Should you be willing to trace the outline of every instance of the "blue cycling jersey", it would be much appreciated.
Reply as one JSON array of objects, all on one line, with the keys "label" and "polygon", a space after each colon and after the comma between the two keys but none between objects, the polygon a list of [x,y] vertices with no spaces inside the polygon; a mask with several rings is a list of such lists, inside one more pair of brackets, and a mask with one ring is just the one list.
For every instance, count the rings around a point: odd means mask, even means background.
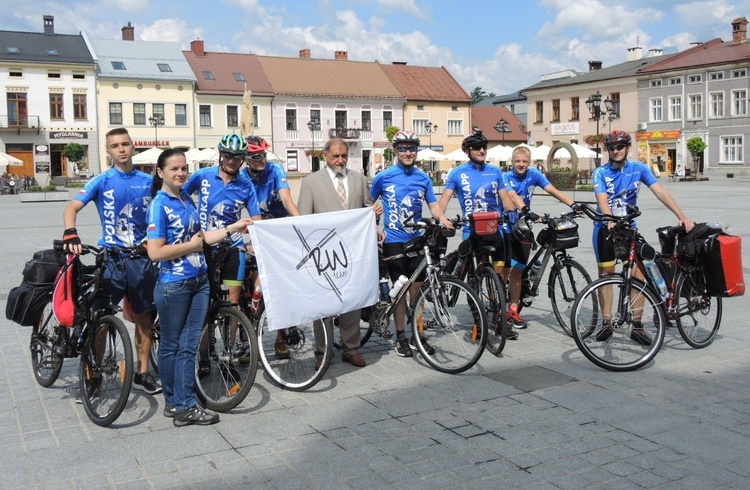
[{"label": "blue cycling jersey", "polygon": [[289,215],[282,202],[279,196],[280,190],[290,188],[286,175],[282,166],[275,162],[267,162],[263,171],[257,174],[251,172],[249,168],[245,170],[245,174],[252,182],[258,202],[260,210],[264,218],[270,217],[275,218],[285,217]]},{"label": "blue cycling jersey", "polygon": [[[608,163],[595,169],[593,175],[594,191],[595,195],[606,193],[608,204],[613,215],[620,216],[627,216],[627,205],[635,206],[641,183],[645,183],[649,187],[658,182],[648,167],[640,162],[627,160],[621,169],[615,169]],[[594,221],[595,228],[606,226],[605,222]]]},{"label": "blue cycling jersey", "polygon": [[[484,164],[481,168],[470,162],[468,162],[459,166],[451,172],[446,183],[446,189],[454,192],[458,198],[462,212],[464,216],[475,212],[496,211],[503,213],[503,209],[499,195],[500,189],[505,188],[505,184],[502,173],[499,168],[491,165]],[[463,239],[469,238],[470,233],[469,226],[463,228]]]},{"label": "blue cycling jersey", "polygon": [[[516,174],[514,170],[503,172],[507,182],[507,187],[508,191],[515,191],[518,196],[521,197],[526,206],[530,206],[535,187],[536,186],[544,188],[550,184],[549,180],[537,169],[529,168],[523,177]],[[507,212],[508,220],[508,224],[514,224],[518,219],[518,212],[514,211]]]},{"label": "blue cycling jersey", "polygon": [[[165,245],[169,245],[189,242],[193,235],[201,230],[197,209],[189,194],[182,190],[180,199],[162,191],[158,191],[151,204],[148,211],[148,236],[149,240],[158,239],[165,239]],[[204,274],[207,270],[206,262],[203,251],[189,253],[174,259],[160,261],[158,265],[159,273],[159,281],[165,283],[180,281]]]},{"label": "blue cycling jersey", "polygon": [[111,168],[106,171],[92,178],[79,192],[75,199],[86,205],[93,200],[97,208],[102,228],[102,238],[98,241],[98,245],[108,247],[132,248],[142,243],[146,237],[146,211],[151,199],[152,176],[140,171],[123,172],[115,168]]},{"label": "blue cycling jersey", "polygon": [[[214,166],[201,169],[192,174],[183,188],[190,195],[198,190],[198,209],[200,224],[204,230],[211,230],[224,227],[236,222],[241,218],[241,212],[243,207],[247,209],[250,216],[261,215],[252,182],[242,172],[238,172],[236,178],[225,184],[219,173],[219,166]],[[234,234],[232,246],[240,246],[244,244],[241,234]]]},{"label": "blue cycling jersey", "polygon": [[424,202],[430,204],[437,201],[430,178],[427,174],[415,167],[406,167],[397,163],[375,175],[370,192],[373,199],[382,198],[385,223],[384,221],[385,243],[406,242],[418,235],[418,231],[408,231],[403,229],[402,222],[410,216],[414,215],[411,221],[416,222],[422,218],[422,207]]}]

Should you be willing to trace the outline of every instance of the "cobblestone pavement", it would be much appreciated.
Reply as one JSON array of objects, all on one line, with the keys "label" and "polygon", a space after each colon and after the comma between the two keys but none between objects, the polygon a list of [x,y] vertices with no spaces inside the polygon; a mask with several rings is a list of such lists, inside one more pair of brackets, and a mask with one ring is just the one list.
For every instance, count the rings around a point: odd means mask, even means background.
[{"label": "cobblestone pavement", "polygon": [[[29,329],[2,319],[0,402],[0,472],[3,488],[405,488],[746,488],[750,479],[750,374],[748,296],[725,300],[722,327],[713,345],[699,351],[688,347],[674,328],[667,331],[666,343],[654,362],[634,373],[613,373],[598,368],[584,358],[557,325],[544,294],[523,314],[530,327],[497,358],[486,352],[476,367],[461,375],[438,374],[418,358],[399,358],[387,341],[371,342],[362,351],[369,365],[359,370],[336,359],[324,379],[308,393],[285,392],[275,387],[260,373],[247,400],[215,426],[177,428],[161,414],[164,399],[133,393],[123,415],[108,429],[93,425],[72,396],[77,378],[77,362],[67,360],[60,378],[51,388],[41,388],[33,378],[28,351]],[[4,307],[9,289],[19,283],[23,263],[61,234],[62,203],[21,204],[17,196],[0,196],[0,227],[4,252],[0,257],[0,306]],[[750,266],[750,209],[745,182],[727,181],[664,184],[694,220],[731,222],[744,241],[745,277]],[[640,227],[649,241],[656,243],[655,227],[675,222],[649,191],[642,191]],[[573,255],[594,273],[590,222],[581,221],[582,243]],[[78,228],[84,241],[96,240],[99,228],[95,211],[91,205],[81,215]],[[535,212],[563,213],[565,207],[546,196],[535,197]],[[575,199],[592,200],[591,192],[579,192]]]}]

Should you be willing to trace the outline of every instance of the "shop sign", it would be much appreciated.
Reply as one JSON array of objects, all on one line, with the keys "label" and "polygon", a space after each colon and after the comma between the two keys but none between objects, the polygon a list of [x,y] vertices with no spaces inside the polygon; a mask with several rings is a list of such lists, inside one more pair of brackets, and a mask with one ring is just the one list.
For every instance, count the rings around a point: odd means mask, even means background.
[{"label": "shop sign", "polygon": [[574,135],[579,133],[579,122],[570,122],[568,123],[559,123],[551,124],[551,135],[555,136],[558,135]]},{"label": "shop sign", "polygon": [[680,130],[664,130],[662,131],[636,132],[636,140],[676,140],[680,138]]},{"label": "shop sign", "polygon": [[49,131],[49,140],[70,139],[88,139],[88,132],[82,131]]}]

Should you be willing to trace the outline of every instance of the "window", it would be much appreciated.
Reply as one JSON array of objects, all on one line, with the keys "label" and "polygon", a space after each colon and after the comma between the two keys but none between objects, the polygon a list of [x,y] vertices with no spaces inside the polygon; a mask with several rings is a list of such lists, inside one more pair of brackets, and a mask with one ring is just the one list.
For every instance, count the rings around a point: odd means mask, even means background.
[{"label": "window", "polygon": [[710,98],[710,118],[719,118],[724,117],[724,92],[713,92],[709,94]]},{"label": "window", "polygon": [[458,111],[458,106],[452,106],[451,109],[451,111]]},{"label": "window", "polygon": [[649,86],[652,87],[658,87],[662,86],[662,80],[660,79],[654,79],[649,81]]},{"label": "window", "polygon": [[727,136],[721,137],[721,147],[722,163],[743,163],[743,135],[738,135],[736,136]]},{"label": "window", "polygon": [[320,131],[321,129],[321,113],[320,109],[311,109],[310,112],[310,120],[313,124],[313,130],[316,131]]},{"label": "window", "polygon": [[424,109],[424,105],[417,105],[417,110],[419,111],[423,111]]},{"label": "window", "polygon": [[187,126],[187,104],[175,104],[175,126]]},{"label": "window", "polygon": [[447,135],[452,136],[463,136],[464,132],[463,131],[463,120],[447,120]]},{"label": "window", "polygon": [[426,135],[427,133],[426,126],[429,120],[425,119],[414,119],[413,122],[413,131],[418,134],[421,135]]},{"label": "window", "polygon": [[571,120],[575,120],[573,121],[579,120],[580,116],[580,101],[579,97],[572,97],[571,100]]},{"label": "window", "polygon": [[702,119],[702,94],[693,94],[688,96],[689,108],[688,119]]},{"label": "window", "polygon": [[712,81],[716,81],[724,79],[724,73],[722,72],[713,72],[709,74],[709,79]]},{"label": "window", "polygon": [[48,49],[47,52],[48,55],[53,56],[58,56],[59,54],[57,49]]},{"label": "window", "polygon": [[164,109],[164,104],[160,103],[153,103],[152,106],[152,116],[164,119],[165,112]]},{"label": "window", "polygon": [[393,114],[392,111],[388,110],[384,110],[383,113],[383,130],[385,131],[387,127],[392,125],[393,118]]},{"label": "window", "polygon": [[259,112],[259,107],[257,106],[253,106],[253,127],[255,128],[259,128],[259,120],[258,116]]},{"label": "window", "polygon": [[212,127],[211,107],[210,105],[199,105],[199,123],[201,127]]},{"label": "window", "polygon": [[613,110],[617,113],[617,117],[619,117],[620,111],[620,92],[610,93],[611,106]]},{"label": "window", "polygon": [[743,116],[747,115],[747,90],[743,89],[739,90],[732,90],[732,116]]},{"label": "window", "polygon": [[662,121],[662,98],[653,98],[649,99],[650,109],[650,122],[657,122]]},{"label": "window", "polygon": [[215,80],[215,79],[211,71],[202,71],[202,76],[203,76],[205,80]]},{"label": "window", "polygon": [[74,94],[73,98],[74,120],[87,120],[87,94]]},{"label": "window", "polygon": [[233,75],[236,81],[240,81],[244,83],[245,79],[242,73],[238,72],[233,72]]},{"label": "window", "polygon": [[165,63],[157,63],[157,66],[161,72],[172,72],[172,70],[169,64]]},{"label": "window", "polygon": [[57,80],[61,79],[61,72],[59,71],[48,71],[47,77],[49,78],[47,79]]},{"label": "window", "polygon": [[553,99],[552,102],[552,121],[560,121],[560,99]]},{"label": "window", "polygon": [[682,96],[670,96],[668,99],[669,121],[678,121],[682,119]]},{"label": "window", "polygon": [[63,119],[63,93],[49,93],[50,113],[50,119]]},{"label": "window", "polygon": [[335,110],[335,129],[347,129],[347,111],[343,110]]},{"label": "window", "polygon": [[681,77],[672,77],[668,79],[668,84],[671,85],[679,85],[683,82],[682,81]]},{"label": "window", "polygon": [[740,69],[732,70],[731,75],[732,78],[743,78],[747,76],[747,70],[743,68],[744,69]]},{"label": "window", "polygon": [[8,46],[6,49],[8,54],[16,54],[20,53],[20,49],[17,47],[12,46]]},{"label": "window", "polygon": [[122,109],[122,103],[109,103],[109,119],[110,125],[119,125],[123,124]]},{"label": "window", "polygon": [[539,123],[543,122],[544,115],[543,106],[543,101],[537,101],[536,104],[536,117],[535,122]]},{"label": "window", "polygon": [[371,131],[372,129],[371,116],[371,111],[369,110],[363,110],[361,113],[361,129],[365,131]]},{"label": "window", "polygon": [[9,77],[12,78],[21,78],[23,77],[23,73],[22,69],[18,68],[9,68]]},{"label": "window", "polygon": [[125,64],[121,61],[112,61],[111,64],[113,69],[116,70],[126,70]]},{"label": "window", "polygon": [[696,74],[694,75],[689,75],[688,78],[688,82],[686,82],[690,84],[703,82],[702,81],[702,75],[700,74]]},{"label": "window", "polygon": [[77,81],[85,80],[86,78],[86,74],[83,72],[77,72],[75,70],[72,74],[73,81],[74,80],[79,80]]},{"label": "window", "polygon": [[297,113],[296,109],[286,109],[286,130],[291,131],[297,131]]},{"label": "window", "polygon": [[226,123],[228,128],[235,128],[239,127],[238,106],[234,105],[226,106],[226,111],[227,119]]},{"label": "window", "polygon": [[134,125],[146,125],[146,103],[133,103],[133,119]]},{"label": "window", "polygon": [[24,126],[28,124],[27,101],[27,93],[7,93],[7,106],[9,126]]}]

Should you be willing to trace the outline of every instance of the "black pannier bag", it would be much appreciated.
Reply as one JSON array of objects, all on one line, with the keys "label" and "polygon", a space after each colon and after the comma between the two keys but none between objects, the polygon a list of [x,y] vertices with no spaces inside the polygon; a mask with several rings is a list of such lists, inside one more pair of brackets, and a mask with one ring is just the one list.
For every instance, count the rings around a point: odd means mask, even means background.
[{"label": "black pannier bag", "polygon": [[65,264],[65,254],[51,249],[35,252],[31,260],[26,263],[23,272],[23,281],[30,284],[41,287],[47,287],[51,290],[53,286],[58,272],[63,264]]},{"label": "black pannier bag", "polygon": [[38,323],[43,312],[46,304],[51,301],[51,289],[41,288],[25,282],[22,282],[20,286],[11,289],[8,296],[6,307],[6,318],[23,326],[34,326]]},{"label": "black pannier bag", "polygon": [[563,250],[577,247],[579,243],[578,225],[573,219],[567,218],[551,218],[548,225],[550,232],[550,238],[553,242],[555,250]]}]

